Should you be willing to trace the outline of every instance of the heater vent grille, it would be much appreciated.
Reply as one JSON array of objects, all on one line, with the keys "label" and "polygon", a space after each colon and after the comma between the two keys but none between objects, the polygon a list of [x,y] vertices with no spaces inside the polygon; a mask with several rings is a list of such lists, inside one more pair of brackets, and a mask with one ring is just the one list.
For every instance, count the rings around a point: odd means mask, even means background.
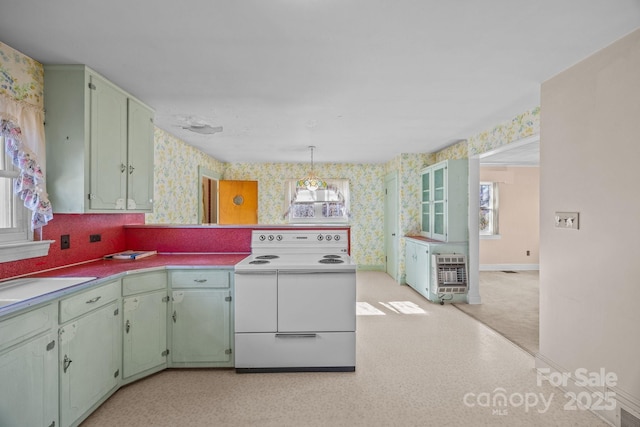
[{"label": "heater vent grille", "polygon": [[434,254],[433,261],[436,284],[436,293],[441,294],[458,294],[467,292],[467,279],[466,256],[458,254]]}]

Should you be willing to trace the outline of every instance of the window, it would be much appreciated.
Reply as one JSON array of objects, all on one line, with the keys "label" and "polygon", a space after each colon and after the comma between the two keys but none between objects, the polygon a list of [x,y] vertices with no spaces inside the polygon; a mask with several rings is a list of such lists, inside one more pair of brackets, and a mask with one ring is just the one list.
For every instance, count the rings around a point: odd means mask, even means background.
[{"label": "window", "polygon": [[479,194],[480,200],[479,223],[479,231],[481,236],[498,236],[498,184],[494,182],[481,182]]},{"label": "window", "polygon": [[14,179],[18,177],[19,173],[9,157],[6,153],[5,146],[5,138],[0,135],[0,238],[0,243],[21,242],[33,239],[29,227],[29,213],[18,196],[14,194],[13,187]]},{"label": "window", "polygon": [[345,179],[326,180],[327,184],[327,189],[320,189],[313,191],[296,187],[297,180],[292,179],[285,182],[285,212],[284,217],[291,223],[347,223],[349,220],[349,181]]}]

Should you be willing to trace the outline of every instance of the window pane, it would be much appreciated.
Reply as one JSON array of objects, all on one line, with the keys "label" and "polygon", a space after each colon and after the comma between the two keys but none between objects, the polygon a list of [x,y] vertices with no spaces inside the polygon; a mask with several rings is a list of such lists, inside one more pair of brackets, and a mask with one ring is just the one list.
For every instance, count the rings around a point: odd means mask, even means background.
[{"label": "window pane", "polygon": [[491,206],[491,185],[489,184],[481,184],[480,187],[480,207],[483,208],[490,208]]},{"label": "window pane", "polygon": [[492,234],[492,211],[488,209],[481,209],[480,211],[479,228],[481,233],[488,234]]},{"label": "window pane", "polygon": [[0,228],[12,228],[16,226],[15,219],[15,198],[12,193],[12,179],[6,178],[0,178],[0,201],[3,203],[0,203]]}]

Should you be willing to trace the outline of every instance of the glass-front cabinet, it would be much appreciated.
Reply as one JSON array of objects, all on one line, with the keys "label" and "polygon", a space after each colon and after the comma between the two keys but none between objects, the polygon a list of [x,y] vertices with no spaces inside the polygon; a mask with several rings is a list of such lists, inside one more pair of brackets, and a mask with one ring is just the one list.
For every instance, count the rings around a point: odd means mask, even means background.
[{"label": "glass-front cabinet", "polygon": [[421,173],[422,190],[421,195],[421,236],[440,241],[468,241],[468,163],[466,159],[460,160],[446,160],[423,169]]}]

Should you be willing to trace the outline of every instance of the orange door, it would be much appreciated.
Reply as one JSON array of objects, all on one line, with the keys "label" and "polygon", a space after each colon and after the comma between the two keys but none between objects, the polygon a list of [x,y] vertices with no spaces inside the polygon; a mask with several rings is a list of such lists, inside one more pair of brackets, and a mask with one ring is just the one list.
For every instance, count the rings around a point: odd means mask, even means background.
[{"label": "orange door", "polygon": [[218,224],[257,224],[258,216],[258,200],[257,196],[258,190],[258,181],[241,181],[221,180],[218,187],[219,201],[219,213]]}]

